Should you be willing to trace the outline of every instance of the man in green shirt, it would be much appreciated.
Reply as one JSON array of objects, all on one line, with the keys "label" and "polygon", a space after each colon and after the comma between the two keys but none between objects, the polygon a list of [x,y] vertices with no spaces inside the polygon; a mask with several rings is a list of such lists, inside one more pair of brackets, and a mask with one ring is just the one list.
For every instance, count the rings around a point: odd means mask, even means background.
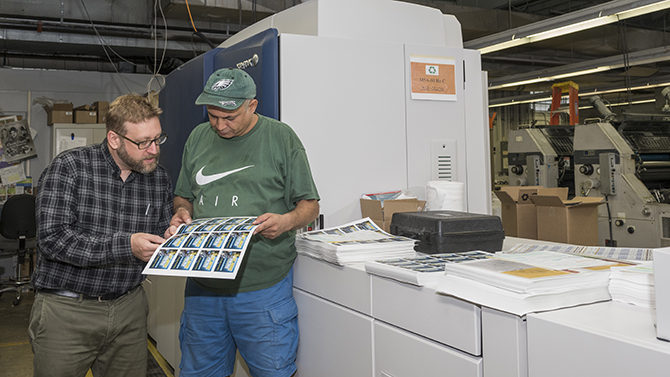
[{"label": "man in green shirt", "polygon": [[178,226],[199,218],[243,216],[257,216],[254,223],[258,225],[236,280],[196,278],[188,278],[180,334],[182,355],[181,376],[224,376],[233,374],[236,349],[241,353],[254,377],[265,376],[289,377],[296,371],[295,360],[298,340],[297,307],[292,295],[292,266],[296,256],[294,241],[296,231],[316,219],[319,211],[319,198],[302,142],[288,125],[256,113],[256,87],[252,78],[242,70],[225,68],[213,73],[195,104],[207,106],[209,121],[198,125],[191,133],[185,145],[181,169],[175,190],[174,215],[166,236],[174,234]]}]

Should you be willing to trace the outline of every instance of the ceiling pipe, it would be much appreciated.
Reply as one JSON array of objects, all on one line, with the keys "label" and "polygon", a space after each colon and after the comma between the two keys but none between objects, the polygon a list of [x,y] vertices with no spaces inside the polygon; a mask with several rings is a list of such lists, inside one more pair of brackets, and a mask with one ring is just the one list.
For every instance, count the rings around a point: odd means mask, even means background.
[{"label": "ceiling pipe", "polygon": [[[0,26],[7,28],[19,30],[37,30],[40,23],[43,31],[58,31],[72,33],[87,33],[94,34],[95,32],[90,22],[64,22],[45,20],[5,17],[0,17]],[[131,37],[135,38],[139,37],[150,38],[154,38],[154,32],[151,27],[123,26],[103,24],[96,24],[95,27],[99,32],[102,31],[115,34],[126,34]],[[231,30],[228,27],[225,31],[218,32],[206,31],[202,33],[205,35],[213,36],[225,39],[239,30]],[[186,28],[177,28],[168,26],[168,33],[181,34],[185,36],[190,36],[193,30]],[[156,30],[155,34],[161,37],[161,30]]]}]

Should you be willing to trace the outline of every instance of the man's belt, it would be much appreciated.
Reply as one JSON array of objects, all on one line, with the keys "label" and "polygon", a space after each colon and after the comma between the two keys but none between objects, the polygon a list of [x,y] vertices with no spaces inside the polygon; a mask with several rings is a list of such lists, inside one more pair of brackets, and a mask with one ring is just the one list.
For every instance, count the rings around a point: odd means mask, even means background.
[{"label": "man's belt", "polygon": [[94,296],[78,293],[72,291],[60,289],[49,289],[41,288],[37,289],[37,292],[51,294],[66,297],[78,299],[91,300],[96,300],[100,302],[104,301],[108,301],[117,299],[136,289],[139,285],[135,287],[124,293],[108,293],[104,295]]}]

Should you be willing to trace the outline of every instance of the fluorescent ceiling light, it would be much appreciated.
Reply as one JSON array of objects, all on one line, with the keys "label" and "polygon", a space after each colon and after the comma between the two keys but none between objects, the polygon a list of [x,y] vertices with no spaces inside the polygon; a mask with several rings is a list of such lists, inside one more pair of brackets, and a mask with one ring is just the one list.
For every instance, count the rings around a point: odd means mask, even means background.
[{"label": "fluorescent ceiling light", "polygon": [[[513,101],[497,104],[490,105],[487,107],[492,108],[503,107],[508,106],[529,103],[541,102],[546,101],[551,101],[553,97],[542,97],[544,98],[539,98],[524,100],[517,101],[511,100]],[[642,100],[630,102],[632,104],[641,104],[655,102],[655,99],[645,99],[647,100]],[[628,105],[629,102],[622,102],[620,103],[612,104],[608,104],[608,106],[621,106]],[[581,110],[594,108],[592,106],[587,106],[583,106],[577,107]],[[561,98],[566,98],[569,96],[564,96]]]},{"label": "fluorescent ceiling light", "polygon": [[670,8],[670,0],[661,1],[641,0],[615,0],[578,11],[555,17],[528,25],[463,43],[464,47],[479,50],[481,54],[485,54],[526,44],[540,41],[617,22],[617,21],[659,11]]},{"label": "fluorescent ceiling light", "polygon": [[511,48],[525,44],[530,43],[526,38],[521,38],[519,39],[514,39],[504,42],[492,46],[484,47],[479,49],[480,53],[483,54],[506,49]]},{"label": "fluorescent ceiling light", "polygon": [[527,36],[528,43],[536,42],[576,32],[609,24],[617,21],[617,15],[601,17],[569,25]]},{"label": "fluorescent ceiling light", "polygon": [[[630,104],[631,105],[637,104],[652,103],[656,101],[655,99],[649,99],[645,100],[642,100],[630,102],[624,102],[612,104],[611,104],[606,105],[612,107],[615,106],[625,106]],[[593,106],[582,106],[584,107],[579,107],[580,110],[593,108]]]},{"label": "fluorescent ceiling light", "polygon": [[[596,89],[596,90],[578,94],[579,97],[598,95],[605,94],[622,92],[630,90],[627,88],[619,88],[615,89],[605,90],[600,91]],[[649,89],[659,87],[670,86],[670,82],[665,82],[667,83],[651,84],[633,87],[630,88],[631,91],[645,89]]]},{"label": "fluorescent ceiling light", "polygon": [[[615,69],[623,68],[623,59],[621,55],[618,55],[609,57],[597,59],[551,68],[517,74],[489,80],[488,90],[492,90],[554,80],[559,79],[568,78]],[[651,62],[666,61],[670,60],[670,49],[663,47],[635,52],[628,54],[628,66],[634,66],[644,64]]]},{"label": "fluorescent ceiling light", "polygon": [[628,10],[625,10],[618,13],[619,19],[626,19],[666,9],[670,6],[670,1],[660,1],[659,2],[642,6]]},{"label": "fluorescent ceiling light", "polygon": [[573,77],[589,74],[606,71],[612,68],[609,66],[603,66],[599,67],[573,72],[551,75],[552,76],[539,77],[532,79],[507,83],[495,86],[491,86],[487,89],[491,90],[500,89],[508,87],[518,86],[547,81],[555,80],[564,78]]},{"label": "fluorescent ceiling light", "polygon": [[551,101],[553,97],[544,97],[542,98],[537,98],[525,100],[521,100],[517,101],[513,100],[512,101],[498,104],[489,105],[488,107],[492,108],[523,104],[527,103],[531,103],[545,101]]},{"label": "fluorescent ceiling light", "polygon": [[[552,99],[548,92],[540,92],[538,93],[507,97],[494,98],[490,98],[488,107],[492,108],[531,103],[549,101]],[[601,90],[596,88],[588,88],[578,94],[579,97],[590,97],[596,95],[600,95],[623,92],[630,90],[624,87],[614,87],[610,86]],[[670,81],[654,84],[641,84],[645,81],[639,80],[629,89],[632,91],[647,89],[653,89],[659,87],[666,87],[670,86]],[[569,94],[562,95],[562,100],[569,98]],[[579,108],[589,108],[588,106]]]}]

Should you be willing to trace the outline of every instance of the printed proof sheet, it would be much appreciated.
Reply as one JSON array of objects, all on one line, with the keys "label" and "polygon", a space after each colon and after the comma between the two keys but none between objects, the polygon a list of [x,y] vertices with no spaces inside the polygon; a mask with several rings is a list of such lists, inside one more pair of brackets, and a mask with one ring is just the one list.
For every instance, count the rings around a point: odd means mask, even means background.
[{"label": "printed proof sheet", "polygon": [[143,274],[152,275],[182,276],[227,279],[235,279],[254,231],[258,225],[251,225],[256,217],[226,217],[194,220],[190,225],[183,224],[178,228],[177,233],[163,243],[156,251],[144,269]]}]

